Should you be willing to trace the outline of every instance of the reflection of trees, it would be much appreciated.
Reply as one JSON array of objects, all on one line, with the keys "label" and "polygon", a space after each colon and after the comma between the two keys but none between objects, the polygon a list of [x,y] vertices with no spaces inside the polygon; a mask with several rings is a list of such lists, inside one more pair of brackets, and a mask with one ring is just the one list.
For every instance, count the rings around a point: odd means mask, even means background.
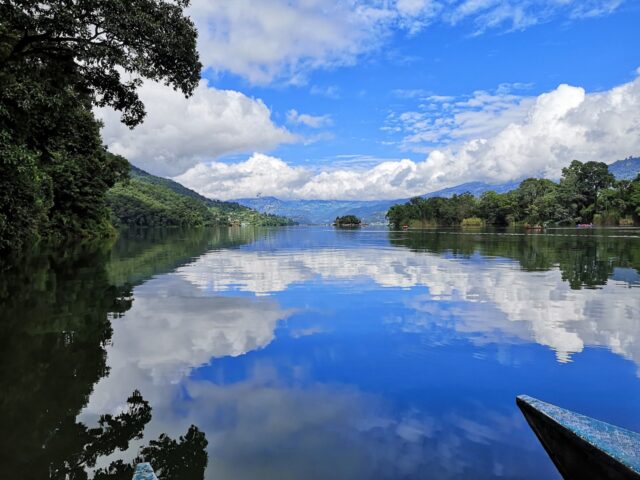
[{"label": "reflection of trees", "polygon": [[564,279],[575,289],[605,285],[615,267],[634,268],[640,272],[640,244],[637,239],[603,235],[597,237],[588,234],[582,235],[571,234],[567,235],[508,235],[462,234],[454,232],[423,232],[407,232],[401,235],[396,232],[390,232],[390,240],[393,245],[406,247],[414,251],[426,251],[438,254],[448,253],[465,258],[477,253],[483,256],[511,258],[518,261],[523,269],[527,271],[549,270],[558,266]]},{"label": "reflection of trees", "polygon": [[113,247],[107,269],[110,282],[116,285],[132,284],[136,286],[152,276],[171,271],[212,249],[229,248],[236,247],[254,241],[268,230],[259,228],[194,228],[192,229],[128,229],[121,232],[119,241]]},{"label": "reflection of trees", "polygon": [[[116,264],[117,282],[113,280],[114,266],[108,266],[112,246],[111,242],[99,242],[26,255],[12,268],[0,273],[0,477],[32,479],[87,479],[86,469],[95,465],[97,459],[126,448],[131,440],[141,438],[145,426],[151,418],[151,408],[137,392],[128,399],[128,409],[116,416],[103,415],[97,427],[91,429],[76,421],[76,417],[86,404],[96,382],[108,374],[105,346],[110,342],[112,334],[110,319],[129,310],[132,303],[131,284],[145,281],[140,275],[132,279]],[[161,478],[202,478],[206,462],[206,438],[195,426],[177,441],[164,436],[141,450],[138,459],[148,459],[166,473]],[[134,274],[141,270],[148,274],[158,273],[159,268],[170,268],[201,254],[212,245],[212,236],[204,239],[189,243],[182,249],[165,248],[161,254],[165,267],[157,267],[157,256],[144,257],[147,249],[127,258],[134,267],[129,272]],[[132,478],[133,464],[117,462],[95,474],[97,479]],[[174,465],[183,472],[179,475],[167,465]]]}]

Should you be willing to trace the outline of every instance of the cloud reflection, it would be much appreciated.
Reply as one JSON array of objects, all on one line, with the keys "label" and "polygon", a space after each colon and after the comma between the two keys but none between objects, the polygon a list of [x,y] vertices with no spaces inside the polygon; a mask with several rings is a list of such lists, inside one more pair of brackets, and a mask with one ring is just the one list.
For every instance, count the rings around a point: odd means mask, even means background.
[{"label": "cloud reflection", "polygon": [[[118,411],[126,394],[137,387],[154,408],[154,417],[145,434],[150,439],[164,432],[175,437],[193,423],[208,434],[210,462],[206,478],[280,478],[477,478],[481,475],[515,477],[523,471],[539,471],[536,440],[523,441],[525,425],[515,411],[500,411],[461,400],[443,410],[423,411],[419,407],[390,405],[390,401],[351,386],[315,381],[293,371],[300,365],[271,367],[265,358],[249,363],[250,369],[234,381],[220,382],[209,365],[212,358],[238,356],[271,344],[278,322],[291,314],[280,306],[277,296],[264,297],[307,282],[351,282],[351,289],[419,288],[397,298],[406,302],[412,313],[392,319],[393,327],[419,333],[437,324],[479,342],[535,341],[555,349],[561,361],[590,344],[602,344],[630,358],[640,359],[632,338],[638,330],[638,299],[628,297],[628,291],[611,282],[601,290],[572,290],[557,271],[526,273],[514,262],[499,260],[469,261],[393,248],[299,250],[269,253],[240,250],[213,251],[187,265],[135,288],[133,307],[121,318],[113,319],[113,340],[107,351],[110,374],[97,384],[80,419],[91,424],[98,414]],[[292,339],[315,334],[321,327],[297,328]],[[230,296],[233,291],[252,292],[255,296]]]},{"label": "cloud reflection", "polygon": [[526,464],[535,462],[535,440],[516,442],[526,428],[516,412],[500,412],[478,405],[452,409],[439,416],[429,415],[417,409],[395,411],[379,397],[348,386],[331,384],[287,382],[276,369],[261,365],[254,368],[244,380],[228,384],[186,379],[178,384],[154,384],[138,369],[137,382],[141,381],[154,410],[154,419],[144,432],[150,439],[162,432],[174,435],[193,423],[207,433],[210,460],[206,479],[232,478],[239,480],[256,478],[267,479],[439,478],[443,479],[473,477],[490,472],[501,472],[515,477]]},{"label": "cloud reflection", "polygon": [[[502,342],[511,337],[538,343],[553,348],[560,362],[570,361],[572,354],[582,351],[586,345],[601,345],[640,364],[640,295],[630,295],[627,282],[611,279],[600,289],[572,290],[557,269],[541,272],[525,272],[515,262],[497,259],[470,261],[396,248],[327,249],[276,252],[234,251],[210,252],[196,261],[177,270],[177,274],[200,289],[221,292],[236,290],[265,295],[283,291],[294,285],[318,278],[326,282],[363,278],[373,282],[372,288],[399,288],[426,287],[428,295],[411,299],[411,306],[417,311],[432,308],[434,302],[460,302],[469,304],[467,308],[462,308],[454,323],[455,331],[474,335],[477,341],[495,339]],[[443,321],[437,314],[409,319],[414,330],[421,321]]]},{"label": "cloud reflection", "polygon": [[[120,401],[134,389],[145,384],[148,388],[169,383],[176,383],[187,377],[194,368],[207,364],[214,358],[239,355],[267,346],[273,339],[276,326],[279,320],[284,319],[291,313],[282,309],[276,301],[268,298],[208,297],[188,283],[174,275],[165,275],[152,280],[134,290],[134,305],[123,317],[111,320],[114,332],[108,351],[107,365],[111,373],[96,385],[88,410],[98,413],[109,410],[115,401]],[[141,389],[146,399],[149,393]]]}]

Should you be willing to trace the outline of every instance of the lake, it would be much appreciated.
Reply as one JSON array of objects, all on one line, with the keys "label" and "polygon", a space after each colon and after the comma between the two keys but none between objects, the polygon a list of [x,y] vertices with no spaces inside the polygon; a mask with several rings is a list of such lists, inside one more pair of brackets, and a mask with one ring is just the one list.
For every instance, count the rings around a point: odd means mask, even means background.
[{"label": "lake", "polygon": [[[560,478],[514,403],[517,394],[526,394],[640,432],[640,230],[549,230],[543,233],[447,230],[394,232],[383,229],[336,230],[329,227],[294,227],[277,229],[208,229],[187,231],[135,230],[123,232],[117,241],[64,246],[31,254],[0,276],[0,477],[54,478],[89,467],[106,469],[102,478],[116,478],[144,444],[167,434],[151,454],[158,465],[188,456],[192,471],[202,470],[203,451],[208,453],[207,479],[407,479]],[[122,416],[134,391],[141,392],[132,415]],[[206,437],[207,444],[193,434],[185,435],[192,424]]]}]

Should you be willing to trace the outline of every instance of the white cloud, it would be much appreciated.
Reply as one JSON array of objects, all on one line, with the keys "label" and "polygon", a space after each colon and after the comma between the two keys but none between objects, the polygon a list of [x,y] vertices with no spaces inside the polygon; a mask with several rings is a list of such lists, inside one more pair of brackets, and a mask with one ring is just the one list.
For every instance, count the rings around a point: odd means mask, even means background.
[{"label": "white cloud", "polygon": [[199,30],[199,50],[204,64],[218,72],[230,72],[248,79],[252,83],[268,83],[279,80],[289,83],[304,83],[310,71],[352,64],[362,55],[378,49],[391,32],[399,30],[413,35],[435,21],[453,24],[469,21],[476,34],[492,29],[507,30],[518,30],[559,17],[574,19],[606,15],[616,10],[624,0],[459,0],[447,1],[425,0],[350,0],[338,2],[331,0],[194,0],[189,12]]},{"label": "white cloud", "polygon": [[220,1],[194,0],[189,12],[199,30],[199,48],[203,63],[217,71],[227,71],[244,77],[253,83],[267,83],[282,77],[292,83],[302,83],[307,72],[317,68],[328,68],[339,65],[352,64],[359,54],[376,47],[384,35],[384,29],[393,12],[359,1],[336,2],[325,0],[262,0],[258,2],[249,0]]},{"label": "white cloud", "polygon": [[445,20],[454,25],[465,20],[472,22],[475,27],[475,34],[480,34],[491,29],[501,29],[509,31],[523,30],[534,25],[546,22],[559,16],[564,16],[570,19],[588,18],[606,15],[612,13],[622,4],[624,0],[466,0],[459,2],[453,2],[450,8],[445,11],[443,16]]},{"label": "white cloud", "polygon": [[313,116],[315,115],[299,113],[296,109],[292,109],[287,112],[287,121],[292,124],[297,125],[304,125],[311,128],[319,128],[332,125],[332,119],[330,115]]},{"label": "white cloud", "polygon": [[246,161],[233,164],[228,164],[220,162],[213,162],[207,165],[200,163],[175,179],[185,185],[213,198],[228,199],[246,196],[271,195],[277,192],[295,191],[304,186],[309,176],[308,171],[302,167],[291,167],[280,159],[257,153]]},{"label": "white cloud", "polygon": [[97,116],[104,121],[103,138],[112,152],[123,155],[139,167],[159,175],[177,175],[202,161],[227,154],[249,152],[256,150],[269,150],[280,144],[295,141],[296,137],[287,130],[274,124],[268,107],[260,100],[250,98],[239,92],[210,88],[202,80],[191,98],[185,99],[183,95],[164,85],[147,80],[140,89],[139,94],[147,109],[147,116],[143,124],[131,130],[120,122],[120,114],[109,108],[97,109]]},{"label": "white cloud", "polygon": [[[179,177],[179,181],[207,196],[226,198],[251,197],[259,194],[290,198],[319,199],[390,199],[422,194],[469,181],[503,182],[529,176],[560,177],[561,169],[573,159],[612,162],[640,152],[640,77],[631,82],[604,92],[586,94],[583,88],[564,85],[537,97],[525,100],[475,94],[467,103],[480,105],[478,110],[442,126],[434,135],[472,135],[470,139],[431,152],[424,161],[417,162],[410,160],[386,161],[367,169],[337,169],[320,171],[290,166],[280,159],[255,153],[248,161],[230,165],[218,162],[194,167]],[[424,113],[411,112],[405,116],[415,123],[425,120]]]},{"label": "white cloud", "polygon": [[322,96],[334,100],[340,99],[340,88],[335,85],[330,85],[325,87],[316,85],[312,85],[309,92],[313,95]]},{"label": "white cloud", "polygon": [[529,89],[531,85],[518,84],[502,84],[493,91],[477,90],[471,95],[459,97],[413,93],[421,91],[397,91],[396,95],[406,99],[416,98],[420,100],[415,111],[391,112],[388,116],[382,130],[394,134],[400,133],[404,135],[399,144],[402,149],[417,152],[430,152],[434,146],[439,146],[453,142],[478,138],[488,138],[496,134],[510,124],[525,119],[535,98],[520,95],[516,91]]}]

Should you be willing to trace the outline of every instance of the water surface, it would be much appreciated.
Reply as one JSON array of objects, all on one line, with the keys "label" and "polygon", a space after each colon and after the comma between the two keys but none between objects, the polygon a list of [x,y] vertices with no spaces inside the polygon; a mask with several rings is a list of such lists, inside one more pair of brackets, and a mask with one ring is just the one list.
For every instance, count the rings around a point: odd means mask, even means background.
[{"label": "water surface", "polygon": [[299,227],[267,230],[240,229],[124,232],[116,243],[68,247],[28,256],[19,267],[0,276],[0,462],[6,474],[26,468],[25,478],[57,478],[53,466],[77,464],[100,434],[92,431],[101,415],[121,413],[133,391],[137,389],[153,411],[142,438],[132,440],[126,449],[97,457],[97,467],[133,459],[140,445],[166,434],[177,440],[193,424],[206,435],[209,462],[204,478],[215,479],[560,478],[515,406],[515,396],[524,393],[640,432],[640,230],[551,230],[542,234],[478,231],[391,232],[381,229],[341,230]]}]

